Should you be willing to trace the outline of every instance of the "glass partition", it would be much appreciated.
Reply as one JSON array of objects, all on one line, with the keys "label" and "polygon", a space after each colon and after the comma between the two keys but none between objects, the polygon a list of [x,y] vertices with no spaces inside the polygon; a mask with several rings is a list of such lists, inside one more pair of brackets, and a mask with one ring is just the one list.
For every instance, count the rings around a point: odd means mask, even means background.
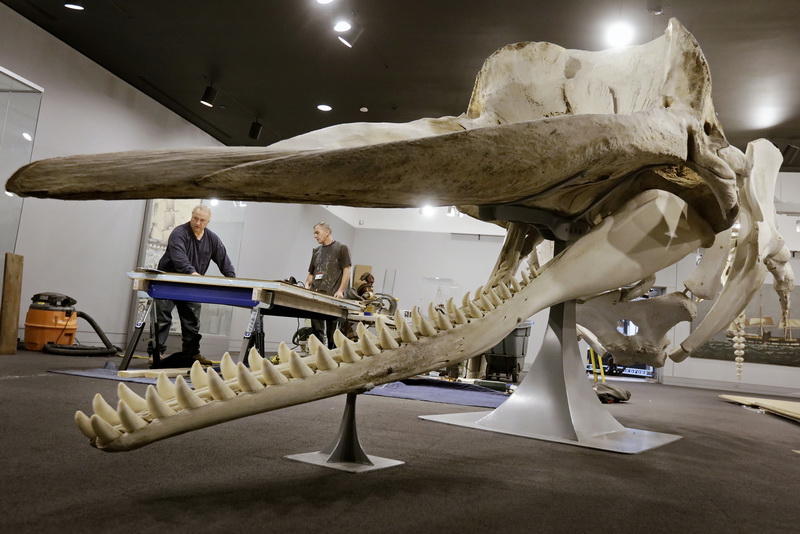
[{"label": "glass partition", "polygon": [[[2,280],[4,265],[3,259],[6,253],[15,251],[23,201],[22,199],[5,190],[5,184],[10,175],[20,167],[30,162],[34,144],[43,89],[1,67],[0,66],[0,180],[3,186],[3,192],[0,196],[0,280]],[[2,283],[0,283],[0,294],[2,291]]]}]

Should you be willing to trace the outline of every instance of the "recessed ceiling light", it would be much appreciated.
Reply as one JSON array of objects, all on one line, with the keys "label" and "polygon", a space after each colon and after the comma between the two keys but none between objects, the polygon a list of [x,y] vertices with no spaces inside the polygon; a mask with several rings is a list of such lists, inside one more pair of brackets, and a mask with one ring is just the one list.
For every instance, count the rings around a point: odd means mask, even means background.
[{"label": "recessed ceiling light", "polygon": [[28,141],[32,141],[33,137],[28,132],[24,132],[22,135],[24,139],[25,139]]},{"label": "recessed ceiling light", "polygon": [[64,6],[65,7],[69,9],[76,10],[80,10],[78,11],[84,10],[84,8],[81,1],[73,0],[65,3]]},{"label": "recessed ceiling light", "polygon": [[336,23],[333,28],[336,32],[345,32],[351,29],[351,24],[347,21],[342,20],[337,22]]},{"label": "recessed ceiling light", "polygon": [[14,194],[8,191],[5,191],[5,194],[10,197],[13,197],[14,195]]},{"label": "recessed ceiling light", "polygon": [[216,206],[219,204],[219,200],[215,198],[211,198],[209,203],[210,203],[211,206]]},{"label": "recessed ceiling light", "polygon": [[420,213],[424,216],[429,217],[434,215],[435,211],[434,207],[429,205],[426,205],[421,208],[420,209]]},{"label": "recessed ceiling light", "polygon": [[322,4],[328,4],[332,2],[334,0],[317,0],[317,3]]},{"label": "recessed ceiling light", "polygon": [[364,113],[368,112],[368,108],[364,106],[362,106],[359,110],[359,111]]},{"label": "recessed ceiling light", "polygon": [[605,35],[607,44],[612,47],[620,47],[629,45],[633,41],[634,35],[634,29],[630,24],[623,22],[616,22],[609,26]]},{"label": "recessed ceiling light", "polygon": [[321,111],[331,111],[332,109],[333,108],[329,105],[325,104],[321,104],[316,107]]}]

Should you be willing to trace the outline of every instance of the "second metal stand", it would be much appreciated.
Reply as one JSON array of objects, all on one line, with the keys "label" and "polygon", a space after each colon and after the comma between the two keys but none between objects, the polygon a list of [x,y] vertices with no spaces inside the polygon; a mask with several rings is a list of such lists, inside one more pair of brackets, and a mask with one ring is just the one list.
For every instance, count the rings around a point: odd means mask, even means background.
[{"label": "second metal stand", "polygon": [[422,419],[478,429],[623,453],[635,454],[678,440],[681,436],[623,427],[600,402],[586,376],[585,367],[579,352],[575,327],[575,301],[569,301],[552,307],[543,344],[524,380],[513,395],[494,411],[422,416]]},{"label": "second metal stand", "polygon": [[348,393],[346,404],[341,424],[336,439],[322,451],[285,456],[289,459],[353,473],[358,473],[402,465],[402,461],[367,455],[363,450],[358,439],[355,418],[356,393]]}]

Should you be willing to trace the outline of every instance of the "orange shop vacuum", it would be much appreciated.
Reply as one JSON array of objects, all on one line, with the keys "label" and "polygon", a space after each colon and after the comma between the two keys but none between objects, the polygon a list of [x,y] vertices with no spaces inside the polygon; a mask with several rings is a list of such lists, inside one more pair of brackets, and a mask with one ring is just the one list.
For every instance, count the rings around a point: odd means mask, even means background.
[{"label": "orange shop vacuum", "polygon": [[[120,349],[112,344],[94,320],[86,314],[75,309],[76,300],[61,293],[42,292],[34,295],[25,319],[25,339],[24,346],[26,350],[68,355],[103,355],[116,354]],[[94,329],[106,347],[94,347],[75,344],[78,317],[86,320]]]}]

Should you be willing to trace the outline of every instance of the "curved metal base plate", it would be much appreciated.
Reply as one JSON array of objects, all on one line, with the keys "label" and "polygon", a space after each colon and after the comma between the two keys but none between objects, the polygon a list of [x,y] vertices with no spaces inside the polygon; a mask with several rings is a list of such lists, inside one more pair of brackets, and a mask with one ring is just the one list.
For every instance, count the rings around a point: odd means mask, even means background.
[{"label": "curved metal base plate", "polygon": [[284,456],[288,459],[352,473],[360,473],[397,466],[404,464],[406,462],[390,459],[369,455],[366,456],[372,464],[340,461],[329,461],[331,455],[321,451]]},{"label": "curved metal base plate", "polygon": [[619,431],[588,437],[581,440],[574,440],[525,432],[518,430],[499,429],[480,424],[480,420],[493,412],[490,411],[466,413],[420,416],[422,419],[459,426],[535,439],[555,442],[627,454],[637,454],[679,440],[682,436],[636,429],[624,428]]}]

